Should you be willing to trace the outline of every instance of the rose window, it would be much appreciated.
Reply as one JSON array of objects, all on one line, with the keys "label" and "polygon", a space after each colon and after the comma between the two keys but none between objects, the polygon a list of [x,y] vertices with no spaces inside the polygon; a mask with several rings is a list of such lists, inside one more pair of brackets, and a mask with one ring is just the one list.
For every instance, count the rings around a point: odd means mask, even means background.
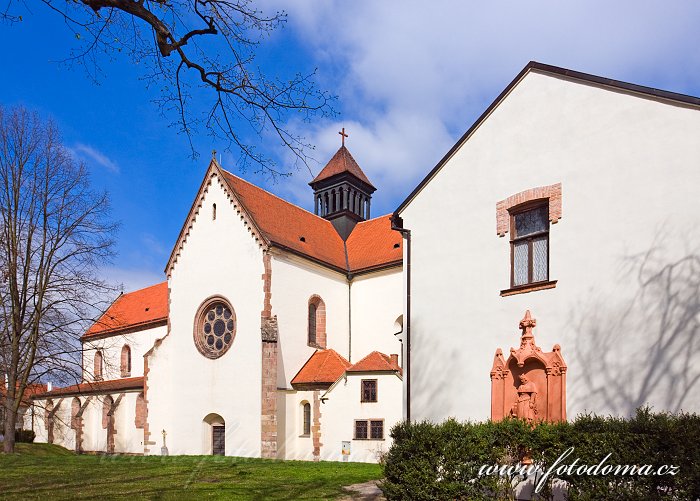
[{"label": "rose window", "polygon": [[209,302],[200,309],[195,335],[195,342],[200,352],[204,355],[210,358],[217,358],[224,354],[230,347],[235,336],[235,330],[236,326],[235,315],[232,308],[225,302],[218,300],[213,302]]}]

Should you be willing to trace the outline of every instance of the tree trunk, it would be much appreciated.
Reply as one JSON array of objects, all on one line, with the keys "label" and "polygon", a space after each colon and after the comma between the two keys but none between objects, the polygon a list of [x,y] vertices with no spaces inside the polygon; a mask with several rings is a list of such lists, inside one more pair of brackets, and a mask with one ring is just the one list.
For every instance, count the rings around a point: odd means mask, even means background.
[{"label": "tree trunk", "polygon": [[5,406],[6,411],[5,414],[4,438],[3,449],[4,453],[13,453],[15,446],[15,433],[16,413],[11,410],[8,410],[8,406],[13,409],[14,405],[6,405],[10,403],[5,400],[1,404]]}]

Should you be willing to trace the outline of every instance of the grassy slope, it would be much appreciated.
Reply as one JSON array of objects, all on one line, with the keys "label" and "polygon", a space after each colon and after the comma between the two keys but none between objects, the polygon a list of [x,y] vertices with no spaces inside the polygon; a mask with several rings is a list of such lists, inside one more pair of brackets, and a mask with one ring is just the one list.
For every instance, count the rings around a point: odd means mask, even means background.
[{"label": "grassy slope", "polygon": [[343,494],[342,486],[380,478],[382,469],[377,465],[350,463],[280,461],[208,456],[142,457],[76,455],[59,447],[42,444],[20,444],[19,453],[11,455],[0,454],[0,499],[103,499],[127,497],[134,499],[197,499],[206,497],[212,499],[289,500],[334,499]]}]

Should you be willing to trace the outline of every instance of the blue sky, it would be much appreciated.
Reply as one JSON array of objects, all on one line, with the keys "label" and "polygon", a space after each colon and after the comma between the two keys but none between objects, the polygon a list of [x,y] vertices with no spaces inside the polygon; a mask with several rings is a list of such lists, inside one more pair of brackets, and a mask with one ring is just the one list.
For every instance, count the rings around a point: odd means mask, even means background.
[{"label": "blue sky", "polygon": [[[343,126],[350,133],[347,146],[378,189],[372,204],[374,216],[391,212],[530,59],[625,81],[700,96],[700,4],[696,2],[606,1],[568,2],[552,1],[452,2],[376,1],[347,2],[303,0],[292,2],[265,0],[258,3],[265,9],[285,9],[289,18],[285,28],[272,36],[259,62],[268,73],[318,70],[319,85],[337,95],[338,118],[288,125],[316,145],[314,173],[321,169],[340,144],[337,132]],[[193,162],[186,139],[169,126],[173,116],[162,117],[152,100],[159,94],[141,82],[142,68],[123,57],[102,61],[103,75],[98,86],[86,78],[83,70],[59,64],[77,42],[55,14],[37,3],[18,25],[0,25],[0,42],[5,49],[0,82],[1,104],[22,104],[56,120],[63,132],[65,144],[90,167],[95,185],[111,192],[114,217],[121,222],[116,260],[103,273],[129,290],[162,280],[165,263],[204,173],[212,149],[224,150],[201,130],[194,140],[201,157]],[[249,171],[239,172],[235,155],[223,153],[223,166],[306,208],[313,207],[306,169],[274,185]],[[290,155],[274,143],[256,145],[282,164],[290,164]]]}]

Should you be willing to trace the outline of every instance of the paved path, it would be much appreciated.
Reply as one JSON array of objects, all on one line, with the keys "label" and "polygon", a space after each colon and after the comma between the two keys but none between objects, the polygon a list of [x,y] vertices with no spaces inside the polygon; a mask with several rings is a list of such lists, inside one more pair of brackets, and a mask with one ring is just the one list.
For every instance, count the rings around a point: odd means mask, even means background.
[{"label": "paved path", "polygon": [[341,501],[385,501],[381,491],[377,485],[378,481],[371,481],[364,483],[356,484],[344,487],[342,488],[349,493],[348,497],[341,498]]}]

